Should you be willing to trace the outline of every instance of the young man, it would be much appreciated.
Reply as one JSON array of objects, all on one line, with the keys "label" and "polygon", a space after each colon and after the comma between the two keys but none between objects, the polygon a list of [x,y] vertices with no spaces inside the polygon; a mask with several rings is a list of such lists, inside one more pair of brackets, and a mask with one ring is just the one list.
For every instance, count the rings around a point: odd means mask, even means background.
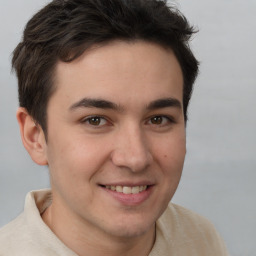
[{"label": "young man", "polygon": [[227,255],[224,243],[210,223],[203,218],[179,206],[169,203],[175,192],[181,176],[186,150],[185,126],[187,118],[187,109],[194,81],[198,71],[198,64],[188,45],[188,41],[193,31],[183,16],[175,9],[169,9],[164,1],[152,0],[54,0],[29,21],[24,32],[23,40],[14,51],[13,64],[18,77],[20,107],[17,114],[23,144],[33,160],[40,165],[48,165],[50,174],[51,190],[37,191],[27,194],[24,212],[15,220],[0,230],[0,256],[32,255],[63,256],[139,255],[144,256],[194,255],[221,256]]}]

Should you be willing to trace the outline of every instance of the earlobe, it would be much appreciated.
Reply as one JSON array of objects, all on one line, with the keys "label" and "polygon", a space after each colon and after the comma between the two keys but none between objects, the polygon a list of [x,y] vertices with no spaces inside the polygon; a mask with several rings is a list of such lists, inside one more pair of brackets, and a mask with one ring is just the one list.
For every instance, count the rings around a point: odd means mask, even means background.
[{"label": "earlobe", "polygon": [[16,115],[18,122],[19,125],[21,138],[24,146],[28,152],[34,162],[40,165],[46,165],[48,164],[46,152],[46,143],[44,133],[41,127],[35,123],[32,117],[30,116],[25,108],[20,107],[17,111]]}]

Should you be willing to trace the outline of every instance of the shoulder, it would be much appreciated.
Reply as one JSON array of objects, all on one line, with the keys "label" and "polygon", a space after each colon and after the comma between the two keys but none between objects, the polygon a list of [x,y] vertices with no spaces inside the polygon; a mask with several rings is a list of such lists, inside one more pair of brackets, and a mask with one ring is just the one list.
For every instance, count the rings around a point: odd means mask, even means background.
[{"label": "shoulder", "polygon": [[2,228],[0,230],[0,256],[30,256],[34,255],[41,256],[45,255],[50,256],[57,255],[55,254],[45,254],[45,248],[41,247],[37,236],[40,236],[40,234],[36,234],[32,232],[28,224],[29,220],[28,216],[23,212],[22,214]]},{"label": "shoulder", "polygon": [[170,203],[168,207],[161,218],[162,218],[162,221],[166,222],[166,221],[170,223],[173,227],[174,226],[191,229],[192,227],[196,229],[202,229],[202,231],[206,232],[210,232],[210,233],[215,230],[215,229],[212,223],[206,218],[188,209],[178,205],[171,203]]},{"label": "shoulder", "polygon": [[31,255],[31,252],[36,253],[35,255],[40,255],[42,253],[36,252],[36,248],[35,243],[36,232],[33,232],[33,227],[35,230],[38,225],[38,220],[40,217],[40,213],[37,208],[34,198],[35,197],[33,192],[27,194],[26,199],[24,210],[18,217],[0,229],[0,256],[27,256]]},{"label": "shoulder", "polygon": [[214,226],[210,221],[194,212],[183,207],[171,203],[168,207],[164,213],[157,222],[157,226],[158,232],[162,237],[175,252],[181,252],[174,255],[211,255],[226,256],[228,255],[225,244],[222,239],[217,232]]},{"label": "shoulder", "polygon": [[0,255],[7,256],[16,255],[15,253],[17,250],[17,246],[19,247],[20,253],[19,255],[22,255],[22,248],[20,248],[20,245],[23,244],[21,240],[26,239],[26,232],[27,234],[26,227],[24,218],[24,213],[21,214],[21,215],[17,217],[17,218],[0,229]]},{"label": "shoulder", "polygon": [[65,246],[43,221],[41,217],[41,213],[46,209],[51,202],[51,195],[50,190],[46,189],[48,190],[33,191],[27,194],[23,213],[14,220],[2,228],[0,230],[0,256],[48,256],[55,256],[59,255],[64,256],[72,256],[77,255]]}]

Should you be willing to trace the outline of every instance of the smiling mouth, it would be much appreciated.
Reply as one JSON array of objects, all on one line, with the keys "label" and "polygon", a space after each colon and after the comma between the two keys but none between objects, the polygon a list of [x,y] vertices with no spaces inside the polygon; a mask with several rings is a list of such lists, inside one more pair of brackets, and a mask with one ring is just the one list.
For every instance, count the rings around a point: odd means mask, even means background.
[{"label": "smiling mouth", "polygon": [[105,188],[109,190],[119,192],[117,193],[130,194],[138,194],[146,190],[150,186],[146,186],[147,185],[143,186],[132,186],[134,187],[126,186],[102,186]]}]

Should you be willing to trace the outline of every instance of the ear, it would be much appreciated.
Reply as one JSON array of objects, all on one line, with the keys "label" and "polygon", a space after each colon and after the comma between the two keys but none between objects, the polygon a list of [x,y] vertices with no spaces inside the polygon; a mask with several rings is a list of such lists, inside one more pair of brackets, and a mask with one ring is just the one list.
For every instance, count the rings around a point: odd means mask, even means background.
[{"label": "ear", "polygon": [[28,152],[34,162],[40,165],[46,165],[48,164],[46,151],[47,147],[47,146],[44,133],[40,125],[36,124],[33,119],[28,113],[26,109],[20,107],[17,111],[16,115],[18,122],[19,125],[21,138],[24,146]]}]

